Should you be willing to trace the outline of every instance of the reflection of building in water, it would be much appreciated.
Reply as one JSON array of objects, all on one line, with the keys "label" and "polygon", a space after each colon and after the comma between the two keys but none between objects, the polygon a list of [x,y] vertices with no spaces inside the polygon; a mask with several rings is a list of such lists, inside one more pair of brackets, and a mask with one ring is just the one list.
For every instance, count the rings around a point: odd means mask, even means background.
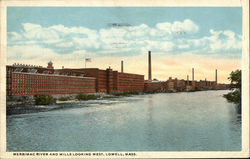
[{"label": "reflection of building in water", "polygon": [[[155,143],[154,138],[153,134],[154,135],[157,135],[154,132],[155,127],[154,122],[154,104],[152,99],[150,97],[148,101],[147,114],[147,118],[148,118],[147,122],[147,126],[148,130],[146,131],[147,143],[152,144],[154,144]],[[155,145],[151,145],[149,146],[153,146]]]}]

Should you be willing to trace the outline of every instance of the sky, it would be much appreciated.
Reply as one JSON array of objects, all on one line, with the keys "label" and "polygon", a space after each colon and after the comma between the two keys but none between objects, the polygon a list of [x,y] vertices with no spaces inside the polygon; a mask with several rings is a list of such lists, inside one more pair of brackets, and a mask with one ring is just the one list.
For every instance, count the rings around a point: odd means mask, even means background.
[{"label": "sky", "polygon": [[231,71],[241,68],[242,38],[242,7],[7,7],[7,64],[19,63],[46,66],[51,59],[55,68],[85,68],[85,58],[91,58],[91,62],[86,63],[87,68],[96,68],[105,69],[110,66],[112,69],[120,71],[120,61],[124,60],[124,71],[130,73],[144,74],[147,80],[147,53],[150,49],[152,53],[152,77],[161,80],[167,80],[169,77],[181,79],[186,79],[187,75],[191,76],[192,68],[195,68],[195,80],[203,80],[205,79],[213,81],[215,78],[215,69],[218,69],[218,81],[222,83],[228,83],[228,77]]}]

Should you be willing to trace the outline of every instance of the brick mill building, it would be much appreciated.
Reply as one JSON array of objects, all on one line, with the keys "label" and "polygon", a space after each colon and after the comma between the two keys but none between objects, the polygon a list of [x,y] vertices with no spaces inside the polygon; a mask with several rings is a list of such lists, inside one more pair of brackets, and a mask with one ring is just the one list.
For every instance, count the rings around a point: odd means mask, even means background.
[{"label": "brick mill building", "polygon": [[20,96],[40,94],[66,94],[89,93],[103,92],[106,93],[123,92],[136,91],[143,91],[144,87],[144,76],[142,75],[132,74],[114,71],[110,68],[103,70],[97,68],[93,68],[69,69],[53,69],[53,63],[50,61],[48,64],[47,68],[39,66],[16,64],[11,66],[7,66],[7,96]]}]

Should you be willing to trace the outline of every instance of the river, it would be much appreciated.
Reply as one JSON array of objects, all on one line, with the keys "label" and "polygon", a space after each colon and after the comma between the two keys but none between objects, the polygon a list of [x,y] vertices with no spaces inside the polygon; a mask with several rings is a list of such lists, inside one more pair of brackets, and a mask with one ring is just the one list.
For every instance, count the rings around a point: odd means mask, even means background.
[{"label": "river", "polygon": [[75,103],[66,103],[74,106],[70,108],[59,109],[45,112],[40,112],[27,114],[11,115],[7,116],[7,150],[10,151],[241,151],[241,116],[235,111],[235,105],[227,102],[222,96],[228,92],[227,90],[219,91],[209,91],[173,93],[160,93],[108,99],[83,101]]}]

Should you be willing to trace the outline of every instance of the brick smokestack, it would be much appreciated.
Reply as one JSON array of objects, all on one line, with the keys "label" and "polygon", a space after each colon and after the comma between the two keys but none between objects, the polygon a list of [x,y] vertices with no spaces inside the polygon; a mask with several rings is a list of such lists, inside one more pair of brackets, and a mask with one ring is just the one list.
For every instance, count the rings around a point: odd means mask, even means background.
[{"label": "brick smokestack", "polygon": [[123,74],[123,61],[121,61],[121,71]]},{"label": "brick smokestack", "polygon": [[215,81],[217,84],[217,68],[215,71]]},{"label": "brick smokestack", "polygon": [[152,81],[152,77],[151,66],[151,51],[148,51],[148,81]]},{"label": "brick smokestack", "polygon": [[192,68],[192,81],[194,81],[194,68]]}]

